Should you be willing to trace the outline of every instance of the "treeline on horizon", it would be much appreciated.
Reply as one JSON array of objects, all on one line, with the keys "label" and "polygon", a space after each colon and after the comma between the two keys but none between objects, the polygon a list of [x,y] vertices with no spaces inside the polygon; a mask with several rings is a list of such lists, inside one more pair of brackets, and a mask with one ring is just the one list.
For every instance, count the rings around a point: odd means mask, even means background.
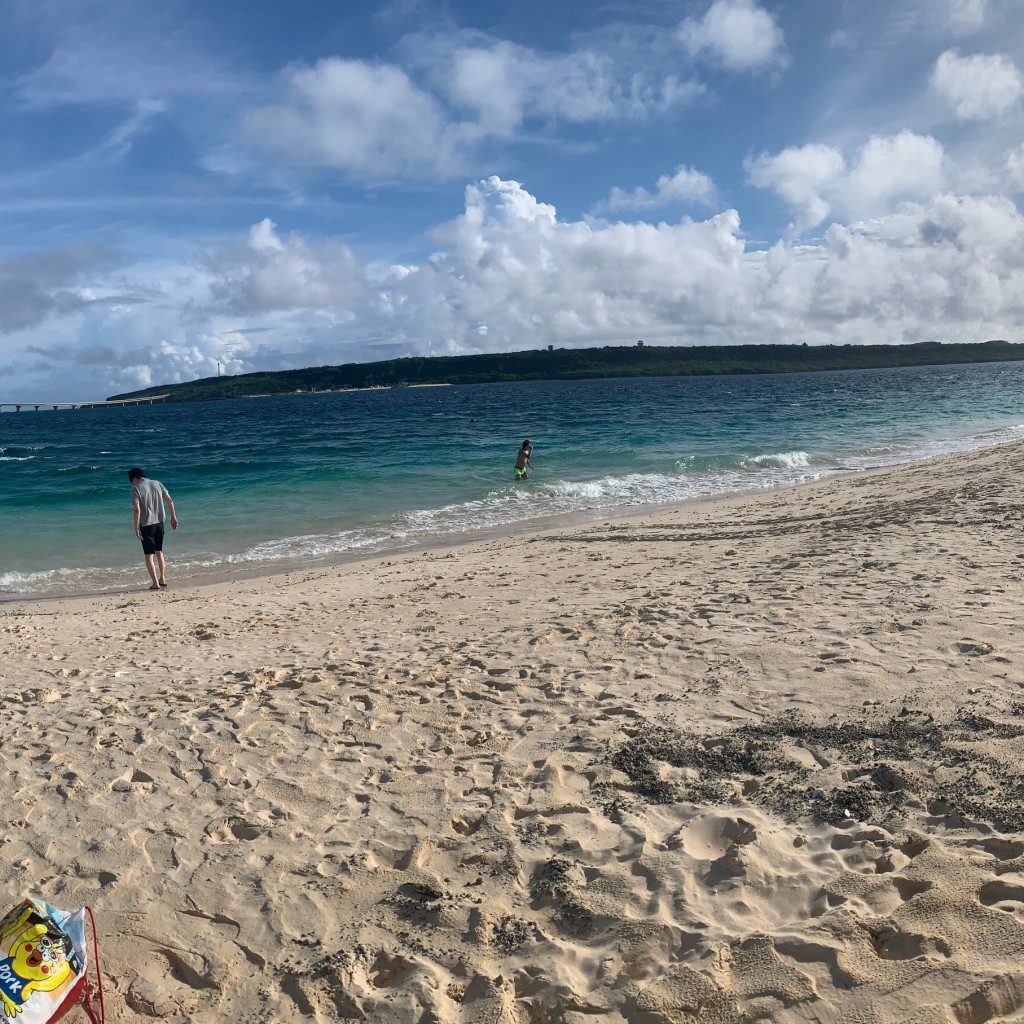
[{"label": "treeline on horizon", "polygon": [[753,374],[829,371],[1024,360],[1024,345],[999,340],[980,343],[950,343],[928,342],[904,345],[756,345],[691,347],[642,345],[577,349],[551,349],[453,356],[409,357],[366,363],[356,363],[205,378],[183,383],[162,385],[111,396],[108,400],[138,398],[167,393],[169,401],[196,401],[303,392],[432,384],[460,384],[618,377],[661,377],[691,375]]}]

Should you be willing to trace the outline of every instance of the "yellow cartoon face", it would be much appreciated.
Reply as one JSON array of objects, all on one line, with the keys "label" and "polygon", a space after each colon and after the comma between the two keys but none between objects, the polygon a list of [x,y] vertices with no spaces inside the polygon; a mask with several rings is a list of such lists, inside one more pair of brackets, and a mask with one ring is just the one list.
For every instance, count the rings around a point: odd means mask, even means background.
[{"label": "yellow cartoon face", "polygon": [[36,989],[51,990],[61,984],[71,971],[63,936],[49,934],[45,924],[30,925],[21,932],[11,947],[9,955],[14,972],[26,981],[34,981]]},{"label": "yellow cartoon face", "polygon": [[0,1020],[19,1016],[35,992],[53,993],[70,984],[83,970],[83,965],[69,936],[47,915],[41,912],[34,901],[26,901],[0,921]]}]

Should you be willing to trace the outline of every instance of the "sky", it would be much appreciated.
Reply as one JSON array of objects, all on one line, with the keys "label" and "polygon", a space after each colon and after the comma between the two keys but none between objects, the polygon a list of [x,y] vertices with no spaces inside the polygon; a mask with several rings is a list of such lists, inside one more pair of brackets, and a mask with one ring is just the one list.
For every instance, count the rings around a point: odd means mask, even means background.
[{"label": "sky", "polygon": [[1024,340],[1024,2],[1009,0],[413,0],[367,2],[252,0],[0,0],[5,29],[0,40],[0,399],[72,401],[209,376],[400,357],[620,344],[891,343]]}]

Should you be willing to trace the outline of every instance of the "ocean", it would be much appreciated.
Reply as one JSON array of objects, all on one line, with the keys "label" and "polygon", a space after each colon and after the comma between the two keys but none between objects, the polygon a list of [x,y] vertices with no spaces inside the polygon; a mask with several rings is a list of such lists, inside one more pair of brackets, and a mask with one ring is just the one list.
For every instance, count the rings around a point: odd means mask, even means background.
[{"label": "ocean", "polygon": [[[292,395],[205,403],[0,413],[0,596],[118,591],[147,585],[139,544],[133,534],[127,468],[137,465],[164,484],[173,496],[181,526],[165,542],[170,579],[195,582],[255,571],[283,571],[498,531],[512,533],[555,516],[605,518],[619,511],[776,488],[1024,438],[1024,362],[827,373],[512,383]],[[512,481],[512,464],[525,438],[534,442],[533,470],[525,483]]]}]

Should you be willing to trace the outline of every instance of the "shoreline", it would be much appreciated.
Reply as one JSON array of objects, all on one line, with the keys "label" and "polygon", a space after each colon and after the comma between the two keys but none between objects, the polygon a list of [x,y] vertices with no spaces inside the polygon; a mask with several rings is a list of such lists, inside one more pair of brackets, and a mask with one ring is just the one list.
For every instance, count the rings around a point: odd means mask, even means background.
[{"label": "shoreline", "polygon": [[[290,575],[297,572],[316,571],[441,550],[468,547],[490,541],[526,537],[556,529],[581,527],[607,521],[630,520],[652,514],[682,512],[703,507],[714,508],[732,502],[821,485],[836,479],[882,472],[898,467],[879,467],[867,469],[833,470],[816,479],[796,484],[785,482],[769,488],[751,488],[677,502],[661,502],[616,506],[596,511],[583,509],[547,515],[459,532],[451,532],[407,541],[369,553],[360,549],[351,549],[315,558],[283,559],[279,562],[219,569],[201,575],[194,573],[180,579],[179,587],[206,587],[241,580],[258,580]],[[14,603],[126,595],[149,590],[140,556],[140,582],[138,586],[113,587],[105,590],[68,590],[22,593],[0,590],[0,607]],[[173,575],[173,549],[167,548],[168,576]],[[914,465],[945,456],[935,456],[900,465]]]},{"label": "shoreline", "polygon": [[[649,515],[709,511],[726,508],[732,503],[769,498],[773,495],[825,486],[837,480],[866,477],[932,463],[960,455],[978,455],[1022,442],[1010,440],[950,454],[936,455],[903,463],[875,467],[829,470],[817,479],[794,484],[785,482],[769,488],[750,488],[678,502],[652,502],[639,505],[623,505],[595,511],[581,509],[461,532],[453,532],[407,541],[369,553],[360,549],[350,549],[315,558],[294,558],[248,566],[231,565],[206,573],[174,578],[174,552],[168,547],[168,573],[177,589],[206,587],[242,581],[266,580],[308,571],[322,571],[344,566],[363,565],[406,556],[469,547],[490,541],[533,536],[553,530],[591,525],[601,522],[629,521]],[[140,559],[138,585],[125,585],[103,590],[62,590],[21,593],[0,590],[0,608],[15,604],[122,596],[148,591],[148,581]]]},{"label": "shoreline", "polygon": [[392,1024],[604,1020],[608,1024],[762,1020],[776,1024],[1010,1019],[1024,1009],[1024,641],[1018,624],[1024,589],[1024,441],[778,491],[525,534],[277,576],[168,590],[6,605],[0,611],[9,800],[0,812],[6,841],[0,884],[10,906],[30,890],[61,907],[93,906],[104,952],[104,983],[111,1022],[155,1016],[172,1022],[377,1020]]}]

